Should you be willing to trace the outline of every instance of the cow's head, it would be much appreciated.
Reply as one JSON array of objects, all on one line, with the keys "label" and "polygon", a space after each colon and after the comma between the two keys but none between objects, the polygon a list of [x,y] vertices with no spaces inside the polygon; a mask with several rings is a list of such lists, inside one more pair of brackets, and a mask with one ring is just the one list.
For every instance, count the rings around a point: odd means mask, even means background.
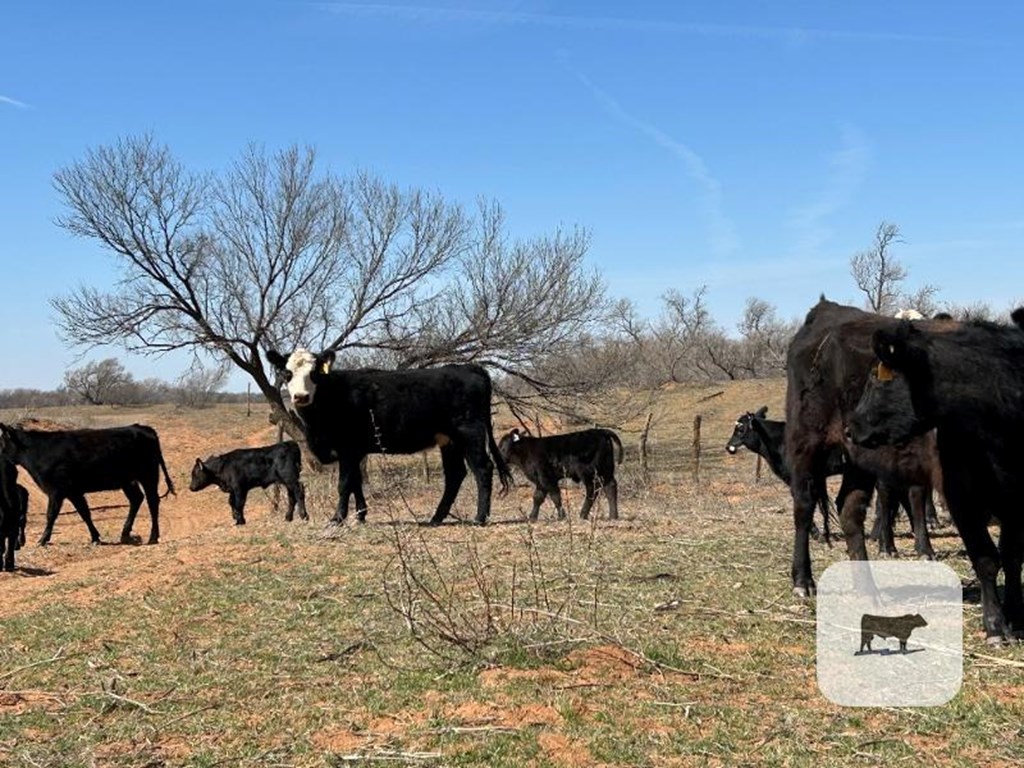
[{"label": "cow's head", "polygon": [[754,419],[764,419],[767,413],[767,405],[754,412],[748,412],[740,416],[736,421],[732,435],[726,445],[727,452],[734,455],[740,447],[746,447],[756,452],[760,442],[759,436],[754,427]]},{"label": "cow's head", "polygon": [[216,482],[216,476],[199,457],[197,458],[193,468],[190,483],[190,491],[199,491]]},{"label": "cow's head", "polygon": [[0,423],[0,457],[13,461],[16,460],[18,451],[19,443],[16,431],[7,425]]},{"label": "cow's head", "polygon": [[328,350],[316,355],[303,348],[299,348],[287,358],[273,350],[267,352],[267,359],[274,368],[281,372],[287,383],[287,389],[293,405],[298,408],[312,405],[318,382],[328,375],[335,358],[334,350]]},{"label": "cow's head", "polygon": [[500,455],[506,462],[509,462],[513,452],[513,446],[517,443],[521,441],[522,437],[529,435],[529,430],[522,431],[518,428],[514,428],[499,439],[497,444]]},{"label": "cow's head", "polygon": [[879,362],[873,368],[860,399],[848,423],[848,433],[854,443],[867,447],[899,443],[925,433],[934,427],[934,415],[930,408],[931,376],[925,335],[905,321],[894,331],[880,329],[873,335],[873,347]]},{"label": "cow's head", "polygon": [[920,613],[913,615],[911,620],[912,626],[917,627],[923,627],[928,626],[927,622]]}]

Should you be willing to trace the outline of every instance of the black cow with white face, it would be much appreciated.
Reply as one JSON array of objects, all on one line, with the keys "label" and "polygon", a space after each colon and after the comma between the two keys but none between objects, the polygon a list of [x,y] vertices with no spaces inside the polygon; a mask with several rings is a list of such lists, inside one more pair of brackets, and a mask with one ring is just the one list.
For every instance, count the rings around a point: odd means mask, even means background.
[{"label": "black cow with white face", "polygon": [[239,525],[245,524],[244,509],[248,492],[254,488],[263,488],[280,483],[286,487],[288,498],[288,506],[285,517],[286,522],[292,520],[297,505],[301,519],[308,519],[305,503],[304,489],[300,480],[301,470],[301,454],[297,442],[286,441],[270,446],[237,449],[221,455],[211,456],[204,460],[197,458],[191,475],[190,490],[196,492],[212,485],[229,494],[229,501],[235,523]]},{"label": "black cow with white face", "polygon": [[364,521],[368,509],[363,492],[360,462],[369,454],[412,454],[437,445],[440,449],[445,479],[444,493],[429,523],[439,525],[448,514],[469,468],[475,476],[478,491],[475,522],[485,525],[490,511],[493,472],[496,467],[503,490],[507,490],[511,475],[495,444],[491,423],[491,381],[486,369],[473,364],[449,365],[423,369],[384,370],[376,369],[332,370],[335,354],[329,350],[318,355],[301,348],[286,358],[273,350],[266,353],[268,362],[285,376],[290,400],[302,421],[308,446],[319,462],[339,464],[339,499],[334,522],[346,520],[350,498],[354,495],[358,521]]},{"label": "black cow with white face", "polygon": [[100,534],[93,523],[85,495],[92,492],[121,490],[129,500],[129,510],[121,534],[121,543],[130,543],[132,526],[143,500],[147,501],[151,518],[149,544],[159,541],[159,476],[162,469],[169,493],[173,493],[173,485],[164,462],[157,433],[150,427],[138,424],[115,428],[48,431],[26,430],[0,423],[0,456],[23,467],[48,497],[46,525],[38,544],[47,545],[63,501],[69,499],[87,526],[93,543],[100,543]]},{"label": "black cow with white face", "polygon": [[[586,493],[580,512],[581,519],[587,519],[599,490],[603,491],[608,501],[610,519],[618,519],[617,494],[617,482],[615,478],[615,465],[622,462],[623,450],[619,437],[612,430],[596,428],[566,434],[537,437],[513,429],[498,441],[498,450],[510,466],[518,467],[534,485],[533,506],[529,518],[536,521],[543,499],[550,497],[560,520],[565,517],[559,485],[559,481],[564,478],[583,483]],[[616,446],[619,450],[616,462]]]},{"label": "black cow with white face", "polygon": [[[1024,557],[1024,515],[1020,503],[1024,489],[1024,384],[1024,308],[1013,312],[1014,327],[987,322],[945,323],[943,327],[926,328],[908,323],[876,330],[871,338],[876,364],[849,423],[850,436],[858,444],[869,446],[904,442],[935,429],[947,504],[980,582],[985,633],[992,643],[1024,632],[1024,604],[1021,587],[1021,570]],[[986,529],[992,516],[1001,524],[998,549]],[[996,589],[996,577],[1001,566],[1006,584],[1002,605]]]}]

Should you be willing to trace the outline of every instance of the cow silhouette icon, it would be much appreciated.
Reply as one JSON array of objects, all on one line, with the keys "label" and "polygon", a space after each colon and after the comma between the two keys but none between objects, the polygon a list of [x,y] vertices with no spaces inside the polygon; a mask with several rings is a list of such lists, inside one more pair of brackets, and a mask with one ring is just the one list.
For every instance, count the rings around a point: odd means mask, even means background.
[{"label": "cow silhouette icon", "polygon": [[[871,647],[872,639],[877,636],[883,638],[894,637],[899,640],[899,649],[901,653],[907,653],[907,642],[912,632],[915,628],[927,626],[927,622],[919,613],[896,616],[881,616],[869,614],[863,614],[861,620],[861,641],[860,648],[855,655],[859,655],[863,653],[876,653]],[[886,651],[876,651],[882,653]]]}]

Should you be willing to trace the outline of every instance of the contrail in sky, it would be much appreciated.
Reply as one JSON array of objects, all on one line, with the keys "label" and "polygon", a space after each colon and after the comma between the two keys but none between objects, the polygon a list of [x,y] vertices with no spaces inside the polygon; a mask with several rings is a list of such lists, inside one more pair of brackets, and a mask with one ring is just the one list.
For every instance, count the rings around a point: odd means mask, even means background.
[{"label": "contrail in sky", "polygon": [[725,24],[692,23],[652,19],[547,14],[530,12],[376,3],[336,2],[321,2],[314,5],[332,13],[368,16],[385,16],[413,22],[450,22],[538,26],[564,28],[681,34],[695,36],[769,39],[791,44],[819,40],[838,40],[916,43],[963,43],[978,42],[939,36],[912,34],[895,31],[874,32],[794,27],[771,27]]},{"label": "contrail in sky", "polygon": [[688,177],[698,186],[704,207],[709,219],[711,245],[716,255],[721,256],[730,254],[737,250],[738,242],[733,223],[724,212],[722,186],[718,179],[713,176],[703,158],[687,145],[678,141],[661,129],[630,114],[613,98],[584,75],[569,69],[612,116],[646,136],[680,160]]},{"label": "contrail in sky", "polygon": [[10,97],[0,95],[0,103],[8,104],[23,109],[28,108],[29,105],[26,103]]}]

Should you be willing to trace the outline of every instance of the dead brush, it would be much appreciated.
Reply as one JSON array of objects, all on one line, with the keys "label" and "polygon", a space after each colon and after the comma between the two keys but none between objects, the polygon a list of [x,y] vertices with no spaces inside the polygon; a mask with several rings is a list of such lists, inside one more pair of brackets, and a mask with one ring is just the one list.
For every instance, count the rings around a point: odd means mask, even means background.
[{"label": "dead brush", "polygon": [[431,655],[448,663],[480,662],[491,663],[504,656],[531,653],[540,657],[545,650],[600,637],[604,615],[594,557],[594,525],[561,525],[541,541],[531,524],[523,526],[510,561],[498,561],[487,548],[486,532],[473,528],[457,539],[441,539],[436,531],[425,532],[423,527],[396,523],[391,526],[390,541],[392,556],[383,573],[383,590],[388,607],[400,618],[415,642]]}]

